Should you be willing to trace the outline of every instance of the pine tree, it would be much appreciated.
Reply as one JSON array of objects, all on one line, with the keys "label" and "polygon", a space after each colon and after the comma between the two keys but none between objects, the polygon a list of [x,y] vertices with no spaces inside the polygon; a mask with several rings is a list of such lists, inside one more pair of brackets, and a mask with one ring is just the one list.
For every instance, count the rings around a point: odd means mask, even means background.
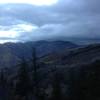
[{"label": "pine tree", "polygon": [[52,90],[53,88],[52,92],[51,97],[52,95],[51,100],[63,100],[62,95],[62,89],[61,88],[60,77],[59,78],[60,74],[56,73],[54,76],[53,82],[52,85]]},{"label": "pine tree", "polygon": [[15,93],[14,80],[13,79],[9,79],[8,84],[8,100],[14,100],[15,94]]},{"label": "pine tree", "polygon": [[32,51],[32,73],[33,87],[33,91],[34,95],[37,100],[43,100],[45,97],[45,93],[43,89],[42,93],[39,85],[40,80],[39,82],[40,79],[39,72],[38,73],[39,65],[37,61],[37,59],[36,48],[33,48]]},{"label": "pine tree", "polygon": [[7,80],[4,72],[2,71],[1,70],[0,77],[0,99],[2,100],[6,100],[7,98]]},{"label": "pine tree", "polygon": [[16,84],[16,93],[21,96],[26,96],[26,100],[27,98],[30,93],[31,87],[30,88],[31,84],[30,86],[31,83],[28,71],[27,70],[27,66],[28,66],[25,60],[23,59],[20,65],[20,68],[18,74],[18,80]]}]

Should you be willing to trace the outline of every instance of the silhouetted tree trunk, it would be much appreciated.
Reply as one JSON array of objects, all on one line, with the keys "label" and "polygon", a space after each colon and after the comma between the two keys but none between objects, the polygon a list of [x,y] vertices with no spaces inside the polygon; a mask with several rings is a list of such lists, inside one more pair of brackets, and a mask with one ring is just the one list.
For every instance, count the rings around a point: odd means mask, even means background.
[{"label": "silhouetted tree trunk", "polygon": [[39,99],[39,92],[40,94],[39,87],[39,79],[38,66],[37,61],[36,50],[37,49],[33,48],[32,57],[32,65],[33,69],[32,73],[33,77],[33,91],[36,98]]}]

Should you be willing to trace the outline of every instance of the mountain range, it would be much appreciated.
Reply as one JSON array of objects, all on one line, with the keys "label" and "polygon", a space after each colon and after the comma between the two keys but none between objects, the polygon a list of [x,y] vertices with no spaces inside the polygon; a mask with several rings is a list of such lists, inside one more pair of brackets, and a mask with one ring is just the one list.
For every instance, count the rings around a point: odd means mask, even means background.
[{"label": "mountain range", "polygon": [[21,58],[24,57],[26,59],[30,59],[32,55],[33,48],[37,49],[36,50],[36,54],[38,58],[42,57],[43,56],[48,55],[48,54],[56,52],[56,53],[59,52],[60,52],[65,49],[70,49],[78,47],[79,46],[75,44],[67,41],[36,41],[38,42],[34,42],[18,43],[10,43],[0,44],[0,68],[10,67],[11,66],[15,66],[19,61],[20,63]]},{"label": "mountain range", "polygon": [[18,43],[10,43],[0,44],[0,68],[7,68],[15,66],[20,63],[20,62],[23,57],[27,60],[30,60],[32,56],[33,49],[35,48],[37,57],[39,62],[45,64],[46,66],[51,65],[57,65],[62,67],[63,66],[77,66],[77,65],[90,63],[98,59],[100,59],[100,44],[98,43],[99,44],[83,45],[78,45],[68,41],[36,41],[38,42],[34,42]]}]

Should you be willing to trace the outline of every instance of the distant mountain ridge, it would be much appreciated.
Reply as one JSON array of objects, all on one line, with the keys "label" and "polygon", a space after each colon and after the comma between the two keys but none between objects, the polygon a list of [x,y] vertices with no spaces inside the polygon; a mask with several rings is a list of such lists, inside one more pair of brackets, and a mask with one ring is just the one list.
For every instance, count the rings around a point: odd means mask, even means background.
[{"label": "distant mountain ridge", "polygon": [[65,49],[69,49],[78,47],[79,46],[75,44],[68,41],[36,41],[38,42],[34,42],[18,43],[10,43],[0,44],[0,66],[1,68],[8,67],[16,65],[17,61],[18,63],[22,57],[25,57],[26,59],[31,58],[32,50],[34,46],[36,48],[36,52],[38,57],[41,57],[50,53],[55,52],[59,52]]}]

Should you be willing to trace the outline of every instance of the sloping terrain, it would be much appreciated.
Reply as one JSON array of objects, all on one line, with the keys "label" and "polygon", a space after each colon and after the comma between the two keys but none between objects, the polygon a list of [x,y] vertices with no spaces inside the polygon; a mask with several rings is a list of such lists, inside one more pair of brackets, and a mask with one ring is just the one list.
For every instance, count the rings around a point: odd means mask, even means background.
[{"label": "sloping terrain", "polygon": [[42,58],[41,57],[41,62],[43,62],[47,64],[48,64],[52,63],[51,64],[55,63],[59,65],[71,65],[82,64],[86,64],[90,62],[94,61],[98,59],[100,59],[100,44],[92,44],[94,45],[90,45],[82,47],[72,49],[68,50],[66,49],[61,51],[64,51],[61,53],[57,53],[49,54],[49,55]]}]

